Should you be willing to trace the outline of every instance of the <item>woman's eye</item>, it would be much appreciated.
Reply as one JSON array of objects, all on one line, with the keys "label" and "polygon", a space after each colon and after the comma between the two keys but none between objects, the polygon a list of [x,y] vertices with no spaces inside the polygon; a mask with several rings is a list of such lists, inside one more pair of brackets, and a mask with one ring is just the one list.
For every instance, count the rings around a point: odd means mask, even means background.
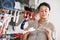
[{"label": "woman's eye", "polygon": [[45,12],[47,12],[46,10]]},{"label": "woman's eye", "polygon": [[46,10],[45,12],[47,12]]},{"label": "woman's eye", "polygon": [[41,12],[43,12],[42,10]]}]

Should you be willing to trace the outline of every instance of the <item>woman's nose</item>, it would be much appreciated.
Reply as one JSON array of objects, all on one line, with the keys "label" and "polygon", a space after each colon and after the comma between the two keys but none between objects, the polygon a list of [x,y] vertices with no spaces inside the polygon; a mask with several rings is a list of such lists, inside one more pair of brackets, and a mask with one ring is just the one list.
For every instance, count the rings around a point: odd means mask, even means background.
[{"label": "woman's nose", "polygon": [[43,14],[45,14],[45,11],[43,11]]}]

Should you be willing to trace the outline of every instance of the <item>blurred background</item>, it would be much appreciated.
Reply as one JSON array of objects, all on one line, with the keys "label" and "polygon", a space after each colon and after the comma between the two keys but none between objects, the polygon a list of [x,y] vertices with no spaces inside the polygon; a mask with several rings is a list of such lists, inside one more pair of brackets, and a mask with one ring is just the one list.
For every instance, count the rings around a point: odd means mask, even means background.
[{"label": "blurred background", "polygon": [[[45,2],[49,3],[51,7],[50,15],[49,16],[49,20],[54,24],[56,32],[56,40],[60,40],[60,30],[59,32],[60,28],[60,0],[15,0],[15,7],[13,8],[18,9],[20,9],[18,10],[24,11],[24,7],[26,6],[33,9],[33,12],[37,12],[37,10],[36,10],[40,3]],[[18,28],[16,27],[15,26],[15,30],[17,30],[16,32],[20,32],[19,30],[18,30],[20,27],[20,23],[23,21],[23,14],[19,14],[19,19],[17,25],[18,26],[19,26]],[[9,33],[12,32],[14,32],[10,30],[12,29],[9,29]],[[10,28],[12,27],[8,27]],[[22,32],[23,32],[22,30],[21,33]],[[17,6],[17,4],[18,4],[18,5]]]}]

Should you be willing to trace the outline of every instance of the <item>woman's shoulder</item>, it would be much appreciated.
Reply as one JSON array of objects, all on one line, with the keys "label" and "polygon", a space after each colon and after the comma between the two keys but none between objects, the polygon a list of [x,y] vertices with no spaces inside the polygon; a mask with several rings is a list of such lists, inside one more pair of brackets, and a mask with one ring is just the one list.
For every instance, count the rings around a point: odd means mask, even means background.
[{"label": "woman's shoulder", "polygon": [[54,26],[54,24],[50,21],[48,21],[47,24],[49,26]]},{"label": "woman's shoulder", "polygon": [[50,28],[53,32],[55,28],[53,23],[49,21],[48,20],[46,27]]}]

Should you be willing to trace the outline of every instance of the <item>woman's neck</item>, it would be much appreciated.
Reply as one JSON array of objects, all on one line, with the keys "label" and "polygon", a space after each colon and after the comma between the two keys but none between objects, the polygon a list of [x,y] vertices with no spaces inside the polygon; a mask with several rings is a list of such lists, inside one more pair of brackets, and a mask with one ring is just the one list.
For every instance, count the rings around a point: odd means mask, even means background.
[{"label": "woman's neck", "polygon": [[39,20],[38,23],[38,27],[42,25],[43,23],[47,21],[47,19],[43,19],[43,18]]},{"label": "woman's neck", "polygon": [[46,18],[42,18],[37,22],[46,22],[48,20]]}]

